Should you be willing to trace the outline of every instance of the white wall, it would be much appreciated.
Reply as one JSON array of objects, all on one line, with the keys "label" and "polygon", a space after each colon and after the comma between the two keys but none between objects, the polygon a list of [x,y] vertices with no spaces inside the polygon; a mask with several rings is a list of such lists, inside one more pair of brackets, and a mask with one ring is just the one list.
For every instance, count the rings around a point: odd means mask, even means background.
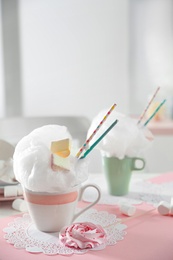
[{"label": "white wall", "polygon": [[173,0],[148,0],[150,1],[142,0],[132,0],[131,9],[131,29],[130,33],[131,39],[131,54],[130,58],[131,70],[131,90],[133,94],[131,100],[130,108],[133,113],[140,114],[146,105],[149,95],[153,94],[157,87],[160,86],[162,90],[162,97],[167,99],[165,106],[169,117],[171,112],[170,110],[173,103],[173,28]]},{"label": "white wall", "polygon": [[0,3],[0,58],[1,56],[0,61],[0,117],[3,117],[4,115],[4,106],[5,108],[4,99],[4,75],[3,58],[3,51],[2,34],[2,21],[1,23],[2,19],[1,6],[1,0]]},{"label": "white wall", "polygon": [[118,105],[117,109],[125,113],[128,111],[129,87],[128,60],[128,47],[129,43],[128,34],[128,0],[118,1],[120,0],[63,0],[19,0],[20,13],[21,59],[23,94],[23,114],[28,116],[35,115],[84,115],[91,119],[102,109],[110,107],[115,101]]}]

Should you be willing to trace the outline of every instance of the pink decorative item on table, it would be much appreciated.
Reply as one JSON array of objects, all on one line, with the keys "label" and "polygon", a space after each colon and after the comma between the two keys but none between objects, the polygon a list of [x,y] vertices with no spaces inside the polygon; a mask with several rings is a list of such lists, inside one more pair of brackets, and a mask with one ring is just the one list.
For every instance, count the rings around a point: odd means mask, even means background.
[{"label": "pink decorative item on table", "polygon": [[100,225],[96,225],[90,222],[85,222],[83,223],[75,223],[70,226],[64,227],[60,232],[59,236],[60,240],[64,245],[69,247],[73,247],[77,249],[89,249],[94,248],[106,243],[106,234],[102,227]]}]

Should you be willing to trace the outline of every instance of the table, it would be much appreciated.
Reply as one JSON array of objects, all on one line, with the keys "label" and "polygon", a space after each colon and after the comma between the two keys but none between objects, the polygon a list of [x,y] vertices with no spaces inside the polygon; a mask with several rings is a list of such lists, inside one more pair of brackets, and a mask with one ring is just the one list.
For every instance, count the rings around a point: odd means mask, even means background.
[{"label": "table", "polygon": [[[173,258],[173,220],[171,216],[163,216],[157,213],[157,209],[153,209],[153,205],[149,205],[145,203],[136,206],[137,210],[132,218],[122,215],[117,205],[105,205],[99,204],[94,208],[98,211],[106,211],[110,214],[114,214],[118,217],[122,219],[127,226],[127,234],[122,241],[118,241],[118,243],[113,246],[107,246],[104,250],[98,251],[90,251],[83,255],[72,255],[68,257],[71,259],[76,260],[82,257],[83,260],[90,258],[90,260],[100,260],[104,259],[127,260],[172,260]],[[12,245],[7,243],[3,237],[4,233],[2,230],[9,222],[14,220],[14,218],[21,216],[21,213],[15,211],[10,208],[12,202],[1,202],[0,205],[0,260],[7,260],[11,259],[15,260],[26,259],[26,260],[33,259],[41,260],[48,259],[53,259],[56,257],[61,260],[66,258],[62,255],[52,256],[42,254],[32,254],[25,251],[25,249],[17,249]],[[147,180],[153,178],[159,183],[160,175],[163,181],[173,181],[173,173],[157,174],[134,173],[132,177],[134,181],[140,179]],[[90,175],[90,179],[99,178],[104,182],[103,176],[100,174]],[[80,208],[88,202],[79,202]]]}]

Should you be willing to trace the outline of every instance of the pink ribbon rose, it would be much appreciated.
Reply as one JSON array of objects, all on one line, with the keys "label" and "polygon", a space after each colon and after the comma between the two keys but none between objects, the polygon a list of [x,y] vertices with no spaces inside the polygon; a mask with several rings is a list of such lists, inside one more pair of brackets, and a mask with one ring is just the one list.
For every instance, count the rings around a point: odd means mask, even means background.
[{"label": "pink ribbon rose", "polygon": [[73,247],[77,249],[89,249],[97,247],[102,244],[106,242],[106,234],[102,227],[100,225],[96,225],[90,222],[86,222],[82,223],[75,223],[70,226],[65,227],[60,231],[59,238],[60,240],[64,245],[69,247]]}]

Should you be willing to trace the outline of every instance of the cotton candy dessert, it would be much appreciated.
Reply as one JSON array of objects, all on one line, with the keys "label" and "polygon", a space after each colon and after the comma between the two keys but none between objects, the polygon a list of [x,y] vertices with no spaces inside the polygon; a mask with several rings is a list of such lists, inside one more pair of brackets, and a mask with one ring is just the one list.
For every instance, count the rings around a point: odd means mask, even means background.
[{"label": "cotton candy dessert", "polygon": [[[118,123],[105,137],[97,146],[97,149],[101,151],[102,155],[108,157],[116,157],[122,160],[125,156],[132,157],[139,156],[142,152],[149,148],[153,140],[153,136],[151,132],[145,127],[141,127],[138,125],[136,120],[114,110],[101,127],[90,143],[91,146],[96,140],[99,136],[103,134],[106,129],[110,126],[115,119],[118,119]],[[93,119],[90,127],[86,136],[90,136],[91,134],[96,128],[100,121],[104,116],[107,110],[103,110]]]},{"label": "cotton candy dessert", "polygon": [[[21,183],[23,187],[29,190],[37,192],[48,192],[50,193],[67,191],[66,190],[80,184],[85,181],[88,177],[88,163],[86,159],[79,160],[75,156],[76,151],[73,150],[73,146],[72,139],[71,135],[68,130],[65,126],[55,125],[46,125],[41,127],[34,130],[26,136],[21,139],[16,146],[15,151],[13,157],[13,162],[14,172],[16,179]],[[60,151],[55,155],[57,143],[61,149],[65,144],[68,145],[68,149],[64,151]]]}]

